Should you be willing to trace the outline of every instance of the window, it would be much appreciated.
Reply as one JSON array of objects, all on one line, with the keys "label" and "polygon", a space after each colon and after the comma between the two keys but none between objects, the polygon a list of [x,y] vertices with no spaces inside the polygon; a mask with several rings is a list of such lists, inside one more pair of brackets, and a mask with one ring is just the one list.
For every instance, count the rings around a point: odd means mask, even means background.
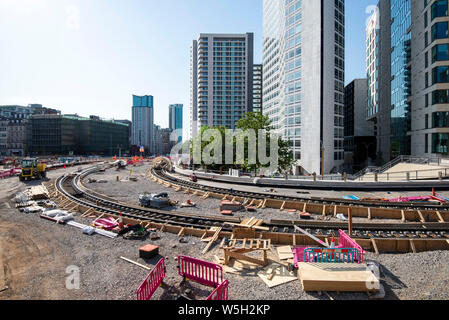
[{"label": "window", "polygon": [[440,0],[438,1],[437,1],[432,5],[431,10],[432,20],[438,17],[443,17],[448,15],[448,0]]},{"label": "window", "polygon": [[438,22],[433,25],[431,31],[432,41],[439,39],[443,39],[448,38],[448,22]]},{"label": "window", "polygon": [[437,67],[433,68],[432,73],[433,84],[438,83],[448,83],[449,81],[449,67],[447,66],[439,66],[441,67]]},{"label": "window", "polygon": [[432,63],[436,62],[437,61],[444,61],[449,60],[449,44],[439,44],[441,45],[437,45],[432,48]]},{"label": "window", "polygon": [[445,128],[449,127],[449,112],[436,112],[432,114],[432,127],[435,128]]},{"label": "window", "polygon": [[434,133],[436,134],[432,134],[432,153],[448,154],[448,150],[449,134],[445,133]]},{"label": "window", "polygon": [[442,104],[449,103],[449,90],[437,90],[432,92],[432,105],[437,104]]}]

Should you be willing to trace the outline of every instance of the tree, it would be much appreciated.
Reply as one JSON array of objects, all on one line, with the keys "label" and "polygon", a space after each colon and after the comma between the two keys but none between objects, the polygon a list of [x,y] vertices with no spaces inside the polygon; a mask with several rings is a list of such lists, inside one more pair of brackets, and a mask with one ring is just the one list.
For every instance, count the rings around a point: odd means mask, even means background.
[{"label": "tree", "polygon": [[[226,136],[226,128],[222,126],[216,127],[202,126],[200,132],[194,139],[190,141],[190,155],[196,158],[203,155],[204,152],[213,156],[217,156],[217,160],[221,160],[221,163],[215,163],[207,165],[207,168],[214,170],[234,168],[239,167],[251,171],[256,171],[263,168],[268,168],[270,164],[262,164],[258,154],[260,141],[258,134],[260,130],[265,130],[266,134],[266,155],[270,155],[270,141],[272,128],[270,118],[259,112],[250,112],[237,122],[237,129],[234,133],[232,139],[232,146],[233,156],[232,163],[226,163],[226,141],[229,145],[229,136]],[[289,147],[289,142],[278,137],[278,171],[283,172],[288,171],[294,163],[293,153]],[[218,130],[221,137],[222,146],[221,155],[215,155],[214,148],[216,142],[213,137],[204,140],[204,135],[210,129]],[[240,150],[238,146],[243,146],[243,157],[235,153]],[[255,156],[254,149],[250,152],[249,143],[252,147],[255,142]],[[204,168],[206,165],[203,158],[201,156],[201,164]],[[243,159],[243,164],[237,163],[242,157]],[[200,150],[192,146],[201,145]]]}]

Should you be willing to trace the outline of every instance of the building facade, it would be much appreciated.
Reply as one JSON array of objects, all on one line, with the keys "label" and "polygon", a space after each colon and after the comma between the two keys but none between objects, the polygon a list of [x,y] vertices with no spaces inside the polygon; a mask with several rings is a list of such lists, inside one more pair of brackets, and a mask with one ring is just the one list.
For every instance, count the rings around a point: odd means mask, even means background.
[{"label": "building facade", "polygon": [[377,9],[371,17],[366,29],[366,67],[368,83],[368,95],[366,115],[368,121],[372,122],[374,127],[374,135],[376,136],[377,152],[376,158],[378,165],[387,162],[391,160],[391,58],[391,29],[390,0],[381,0],[378,4]]},{"label": "building facade", "polygon": [[172,104],[170,105],[169,106],[169,129],[176,132],[178,135],[178,142],[182,142],[183,138],[183,104]]},{"label": "building facade", "polygon": [[[190,124],[189,139],[191,139],[197,135],[198,131],[198,43],[195,39],[192,43],[190,50]],[[204,81],[203,84],[207,84]]]},{"label": "building facade", "polygon": [[344,163],[344,100],[345,16],[344,1],[340,0],[331,1],[319,0],[263,0],[263,113],[269,116],[275,129],[290,143],[296,161],[295,174],[327,173],[341,171]]},{"label": "building facade", "polygon": [[198,133],[201,126],[224,126],[231,129],[235,128],[238,121],[248,112],[252,111],[253,89],[252,85],[253,77],[253,33],[244,34],[200,34],[199,39],[192,42],[191,67],[191,101],[192,105],[191,126],[192,138]]},{"label": "building facade", "polygon": [[95,116],[91,116],[88,118],[81,117],[77,115],[64,115],[48,114],[46,115],[33,115],[30,120],[31,122],[32,134],[31,153],[35,155],[106,155],[108,156],[117,155],[121,152],[125,153],[129,148],[129,129],[128,125],[112,120],[103,120]]},{"label": "building facade", "polygon": [[374,126],[372,122],[367,121],[366,114],[368,95],[368,79],[355,79],[345,87],[345,115],[344,119],[345,125],[345,139],[344,143],[345,151],[345,172],[351,172],[358,171],[370,165],[373,165],[377,154],[376,141],[374,134]]},{"label": "building facade", "polygon": [[8,136],[8,123],[9,123],[8,119],[0,116],[0,156],[3,157],[8,156],[8,148],[7,144]]},{"label": "building facade", "polygon": [[147,153],[151,154],[155,154],[155,146],[154,135],[155,131],[154,124],[154,101],[153,96],[149,95],[145,96],[139,96],[133,95],[132,120],[132,136],[131,141],[132,145],[140,146],[144,147]]},{"label": "building facade", "polygon": [[[371,112],[371,107],[377,104],[368,105],[367,114],[369,120],[373,121],[376,127],[375,132],[378,138],[378,150],[384,163],[401,155],[410,155],[418,157],[449,157],[449,66],[449,36],[448,25],[449,21],[447,0],[379,0],[378,10],[380,27],[376,32],[378,48],[371,48],[372,30],[367,27],[367,69],[368,79],[371,79],[370,92],[375,95],[378,108]],[[373,79],[370,62],[378,66]],[[375,59],[371,60],[372,53],[375,53]]]},{"label": "building facade", "polygon": [[43,114],[60,114],[59,110],[44,107],[39,104],[30,104],[27,106],[12,105],[4,106],[0,106],[0,117],[3,117],[8,123],[6,129],[7,133],[6,150],[1,152],[9,156],[17,156],[22,157],[26,155],[30,152],[31,138],[31,127],[30,118],[32,115]]},{"label": "building facade", "polygon": [[412,33],[410,58],[412,67],[410,79],[411,85],[410,96],[407,101],[410,106],[410,113],[409,117],[411,141],[411,154],[415,156],[438,157],[449,158],[449,29],[448,0],[421,1],[413,0],[411,7]]},{"label": "building facade", "polygon": [[253,102],[252,100],[253,106],[253,112],[258,112],[262,113],[262,104],[263,98],[262,100],[263,80],[263,68],[262,64],[254,64],[253,67]]}]

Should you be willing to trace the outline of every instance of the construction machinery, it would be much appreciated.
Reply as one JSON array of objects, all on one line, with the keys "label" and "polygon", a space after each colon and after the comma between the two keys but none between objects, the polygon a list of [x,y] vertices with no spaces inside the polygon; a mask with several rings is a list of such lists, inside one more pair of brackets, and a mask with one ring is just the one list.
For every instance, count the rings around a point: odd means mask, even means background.
[{"label": "construction machinery", "polygon": [[170,206],[170,200],[167,193],[163,192],[165,193],[154,194],[156,193],[144,193],[139,195],[139,202],[142,207],[145,207],[150,208],[148,207],[157,208],[161,208],[165,207]]},{"label": "construction machinery", "polygon": [[46,177],[46,172],[47,166],[45,163],[41,162],[36,158],[27,158],[22,160],[22,167],[21,172],[19,177],[20,181],[22,181],[30,179],[45,179]]}]

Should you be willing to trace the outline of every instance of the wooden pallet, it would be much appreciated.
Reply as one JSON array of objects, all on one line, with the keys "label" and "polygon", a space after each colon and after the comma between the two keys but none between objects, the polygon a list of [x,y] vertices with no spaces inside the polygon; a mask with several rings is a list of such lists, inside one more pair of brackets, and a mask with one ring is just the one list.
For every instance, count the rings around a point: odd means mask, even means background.
[{"label": "wooden pallet", "polygon": [[[271,239],[232,239],[226,243],[224,238],[220,246],[220,247],[224,252],[225,262],[224,260],[225,265],[229,265],[229,259],[232,258],[239,260],[242,260],[254,263],[263,266],[267,266],[267,253],[271,248]],[[262,260],[251,257],[244,255],[247,253],[253,252],[255,251],[262,251],[263,256]]]}]

